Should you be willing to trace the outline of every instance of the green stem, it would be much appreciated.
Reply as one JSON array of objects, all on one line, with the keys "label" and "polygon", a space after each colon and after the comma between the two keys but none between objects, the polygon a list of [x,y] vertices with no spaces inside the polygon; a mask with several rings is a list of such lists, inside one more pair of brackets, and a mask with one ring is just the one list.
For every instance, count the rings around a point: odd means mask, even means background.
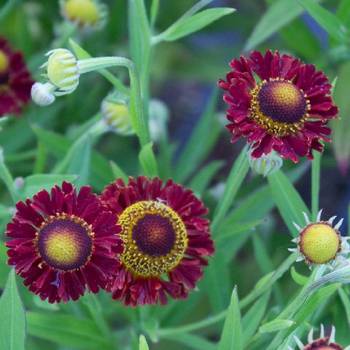
[{"label": "green stem", "polygon": [[131,60],[123,57],[102,57],[98,58],[91,58],[79,60],[79,69],[81,74],[114,66],[120,66],[128,68],[131,89],[130,94],[130,107],[131,121],[134,129],[139,138],[141,146],[143,146],[150,142],[148,127],[145,117],[142,97],[141,92],[140,80],[139,80],[135,65]]},{"label": "green stem", "polygon": [[314,160],[312,161],[311,178],[312,182],[311,180],[312,187],[311,189],[312,215],[313,220],[316,220],[317,214],[319,210],[319,201],[320,181],[320,177],[321,161],[322,155],[318,152],[314,152]]},{"label": "green stem", "polygon": [[45,169],[45,165],[47,157],[47,153],[45,145],[41,142],[39,140],[37,147],[36,159],[35,162],[34,167],[33,174],[43,173]]},{"label": "green stem", "polygon": [[14,182],[13,178],[4,161],[3,152],[1,148],[0,151],[0,178],[2,179],[6,186],[14,203],[18,202],[19,196],[14,186]]}]

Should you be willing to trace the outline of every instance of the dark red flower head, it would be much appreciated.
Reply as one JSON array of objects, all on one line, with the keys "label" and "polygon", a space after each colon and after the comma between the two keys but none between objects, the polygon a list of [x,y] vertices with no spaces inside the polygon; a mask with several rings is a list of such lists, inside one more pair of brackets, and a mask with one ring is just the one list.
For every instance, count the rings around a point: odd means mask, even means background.
[{"label": "dark red flower head", "polygon": [[311,343],[306,345],[304,348],[304,350],[343,350],[343,347],[335,343],[330,343],[329,337],[325,337],[325,338],[315,340]]},{"label": "dark red flower head", "polygon": [[299,60],[289,55],[281,55],[277,52],[266,51],[265,55],[255,51],[247,57],[242,56],[230,62],[231,70],[227,75],[225,80],[219,80],[219,86],[225,91],[224,100],[229,106],[227,113],[227,118],[230,123],[226,126],[232,134],[232,143],[242,136],[246,137],[253,150],[252,156],[257,158],[274,150],[278,152],[282,157],[298,162],[298,157],[306,156],[312,160],[312,150],[323,151],[323,146],[320,140],[330,142],[328,136],[332,132],[327,126],[328,121],[336,117],[338,110],[331,97],[331,85],[323,72],[317,71],[314,65],[303,63]]},{"label": "dark red flower head", "polygon": [[0,37],[0,117],[9,114],[19,114],[23,105],[27,103],[30,99],[31,86],[33,85],[33,82],[25,64],[22,54],[19,52],[15,52],[4,38]]},{"label": "dark red flower head", "polygon": [[205,257],[213,254],[214,249],[209,230],[209,222],[203,216],[207,214],[207,210],[201,201],[195,197],[192,191],[186,189],[170,180],[164,184],[159,178],[149,179],[145,177],[139,177],[135,179],[131,178],[126,185],[122,180],[118,180],[106,187],[101,196],[102,202],[114,213],[121,228],[121,235],[124,249],[120,257],[120,264],[115,272],[115,276],[108,289],[113,293],[113,298],[122,300],[126,305],[136,305],[161,303],[166,304],[168,295],[174,298],[185,298],[201,277],[203,272],[203,267],[208,264]]},{"label": "dark red flower head", "polygon": [[28,199],[24,202],[18,202],[16,206],[17,210],[12,221],[7,226],[7,236],[11,238],[6,244],[8,248],[9,264],[14,266],[18,274],[24,278],[24,283],[31,291],[52,303],[62,301],[75,300],[84,294],[86,287],[95,294],[100,288],[104,288],[110,276],[115,270],[117,262],[116,256],[121,250],[121,242],[118,236],[118,228],[115,224],[115,216],[104,208],[96,195],[92,193],[89,186],[82,187],[78,193],[71,184],[64,182],[61,187],[56,186],[52,189],[50,195],[45,189],[38,193],[32,199]]}]

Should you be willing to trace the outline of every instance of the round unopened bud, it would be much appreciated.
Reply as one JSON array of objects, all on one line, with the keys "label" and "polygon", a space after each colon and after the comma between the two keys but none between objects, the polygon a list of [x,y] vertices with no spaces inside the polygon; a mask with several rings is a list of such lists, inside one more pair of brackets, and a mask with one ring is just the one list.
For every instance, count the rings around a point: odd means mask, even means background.
[{"label": "round unopened bud", "polygon": [[37,104],[41,106],[47,106],[51,104],[55,101],[55,97],[53,93],[55,89],[55,88],[52,84],[48,83],[43,84],[43,83],[36,82],[32,87],[31,90],[31,96],[33,101]]},{"label": "round unopened bud", "polygon": [[67,21],[74,23],[83,28],[98,28],[102,27],[105,22],[107,15],[107,10],[106,5],[102,3],[98,0],[60,0],[61,13]]},{"label": "round unopened bud", "polygon": [[77,87],[79,83],[79,79],[80,75],[78,65],[78,61],[72,52],[66,49],[60,49],[62,48],[53,50],[48,53],[49,57],[47,63],[45,64],[47,71],[47,76],[50,82],[57,87],[58,91],[54,94],[59,95],[68,94],[74,91]]},{"label": "round unopened bud", "polygon": [[103,100],[101,107],[101,112],[104,120],[110,130],[115,132],[121,135],[128,135],[135,134],[131,123],[130,116],[129,103],[127,98],[119,93],[115,93],[108,96]]},{"label": "round unopened bud", "polygon": [[283,164],[283,160],[277,153],[273,151],[266,155],[262,155],[261,157],[257,158],[251,156],[251,150],[248,151],[248,156],[250,167],[258,174],[265,176],[270,175],[275,172],[281,168]]},{"label": "round unopened bud", "polygon": [[309,225],[301,232],[299,244],[300,250],[307,260],[312,263],[317,264],[324,264],[334,260],[337,254],[341,249],[341,241],[339,232],[336,230],[329,224],[325,222],[321,222],[317,223],[313,223]]}]

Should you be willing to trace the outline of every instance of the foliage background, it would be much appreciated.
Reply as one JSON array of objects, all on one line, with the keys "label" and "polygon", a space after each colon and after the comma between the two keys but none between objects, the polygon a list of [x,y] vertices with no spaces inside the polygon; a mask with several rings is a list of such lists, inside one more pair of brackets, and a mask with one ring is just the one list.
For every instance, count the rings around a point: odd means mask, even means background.
[{"label": "foliage background", "polygon": [[[155,49],[151,62],[151,95],[165,102],[170,111],[168,135],[155,144],[159,174],[164,179],[171,177],[193,188],[204,200],[213,214],[222,201],[225,183],[232,195],[221,218],[214,219],[214,235],[217,251],[198,289],[185,301],[170,302],[167,307],[148,307],[131,309],[110,301],[108,295],[88,296],[78,302],[65,305],[50,305],[29,294],[18,279],[19,293],[25,308],[26,323],[16,292],[13,276],[9,276],[7,294],[0,301],[1,318],[0,334],[9,336],[9,320],[15,321],[16,337],[21,338],[26,333],[26,350],[109,349],[139,349],[138,334],[144,334],[151,349],[214,349],[222,334],[220,349],[241,349],[239,338],[246,349],[262,349],[276,336],[305,333],[311,325],[317,327],[320,322],[337,327],[337,339],[344,345],[349,345],[350,303],[348,288],[331,285],[317,292],[315,297],[302,305],[296,314],[286,318],[294,323],[288,325],[280,323],[267,331],[258,327],[275,319],[293,299],[310,272],[303,264],[294,265],[298,273],[286,266],[281,280],[256,283],[259,279],[282,266],[289,253],[291,221],[300,214],[299,210],[308,207],[314,212],[318,201],[326,216],[338,215],[347,218],[349,210],[350,184],[347,168],[350,155],[350,101],[348,97],[350,73],[350,0],[322,1],[321,11],[316,1],[274,0],[220,0],[210,2],[209,7],[234,7],[237,11],[216,21],[200,31],[176,41],[160,43]],[[334,122],[334,140],[322,158],[320,192],[318,196],[317,168],[312,179],[310,162],[304,161],[296,167],[286,161],[283,170],[289,176],[265,179],[249,173],[244,181],[239,166],[243,161],[238,155],[244,143],[232,145],[224,128],[223,112],[225,107],[216,93],[216,81],[226,73],[228,60],[252,49],[275,49],[293,54],[325,71],[333,79],[337,77],[335,98],[341,110],[341,120]],[[59,99],[51,106],[44,109],[30,104],[21,118],[13,118],[3,123],[0,138],[6,165],[12,175],[19,197],[24,198],[44,186],[48,187],[64,178],[92,184],[98,192],[121,171],[110,165],[112,160],[127,175],[137,175],[144,172],[139,163],[139,145],[136,137],[121,137],[112,133],[105,134],[92,144],[85,139],[69,158],[69,164],[65,169],[60,165],[74,145],[74,141],[85,134],[94,121],[99,119],[100,102],[111,89],[110,83],[97,73],[83,76],[76,92]],[[0,0],[0,33],[24,53],[33,74],[39,79],[38,67],[44,62],[44,55],[49,49],[67,44],[66,27],[62,22],[57,1],[40,1]],[[73,38],[93,56],[129,56],[128,5],[126,0],[106,0],[110,13],[106,28],[86,35],[72,34]],[[168,1],[162,0],[156,23],[157,33],[165,30],[196,2],[186,0]],[[0,182],[0,224],[2,232],[11,217],[13,205],[8,189]],[[0,245],[0,289],[4,288],[9,272],[5,249]],[[255,305],[251,303],[255,298],[249,299],[263,284],[265,289]],[[240,329],[237,293],[241,302],[243,334]],[[59,169],[63,176],[36,176],[40,174],[57,173]],[[113,70],[122,79],[126,79],[126,71]],[[301,198],[297,194],[288,179],[294,181]],[[230,341],[225,342],[227,331],[230,335]],[[237,290],[229,298],[235,285]],[[180,328],[190,323],[190,328]],[[148,9],[152,1],[146,1]],[[343,233],[348,232],[344,224]],[[285,204],[291,198],[290,206]],[[12,311],[7,306],[14,305]]]}]

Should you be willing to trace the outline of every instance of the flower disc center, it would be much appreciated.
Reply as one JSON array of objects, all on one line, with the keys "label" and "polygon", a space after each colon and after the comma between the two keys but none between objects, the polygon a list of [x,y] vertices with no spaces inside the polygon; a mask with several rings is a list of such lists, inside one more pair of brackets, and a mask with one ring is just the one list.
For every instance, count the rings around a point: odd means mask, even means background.
[{"label": "flower disc center", "polygon": [[314,342],[305,346],[305,350],[342,350],[343,348],[339,345],[334,343],[328,344],[329,341],[328,338],[324,338],[324,339],[315,340]]},{"label": "flower disc center", "polygon": [[167,255],[173,249],[176,238],[176,235],[173,227],[170,221],[166,218],[156,214],[147,214],[142,218],[140,219],[134,227],[132,236],[138,247],[142,252],[151,256],[158,256]]},{"label": "flower disc center", "polygon": [[145,277],[158,276],[168,272],[177,266],[183,257],[185,253],[188,243],[187,230],[180,216],[170,207],[162,203],[155,201],[141,201],[131,205],[125,209],[118,219],[118,223],[122,228],[121,236],[124,244],[124,250],[121,255],[121,259],[125,266],[134,274]]},{"label": "flower disc center", "polygon": [[66,271],[77,269],[85,265],[88,261],[92,253],[93,242],[92,239],[93,234],[85,221],[77,217],[65,215],[63,215],[49,218],[39,230],[37,238],[37,248],[40,255],[44,261],[51,267],[55,269]]},{"label": "flower disc center", "polygon": [[9,66],[9,60],[6,53],[1,50],[0,51],[0,74],[2,74],[6,72]]},{"label": "flower disc center", "polygon": [[285,123],[295,123],[300,121],[305,115],[307,111],[307,101],[302,91],[289,81],[272,80],[262,84],[257,96],[259,108],[262,114],[270,118],[274,121]]},{"label": "flower disc center", "polygon": [[339,234],[333,227],[326,223],[317,223],[308,225],[301,233],[300,238],[300,249],[306,259],[312,263],[319,264],[323,264],[328,262],[334,259],[341,248],[341,242]]}]

